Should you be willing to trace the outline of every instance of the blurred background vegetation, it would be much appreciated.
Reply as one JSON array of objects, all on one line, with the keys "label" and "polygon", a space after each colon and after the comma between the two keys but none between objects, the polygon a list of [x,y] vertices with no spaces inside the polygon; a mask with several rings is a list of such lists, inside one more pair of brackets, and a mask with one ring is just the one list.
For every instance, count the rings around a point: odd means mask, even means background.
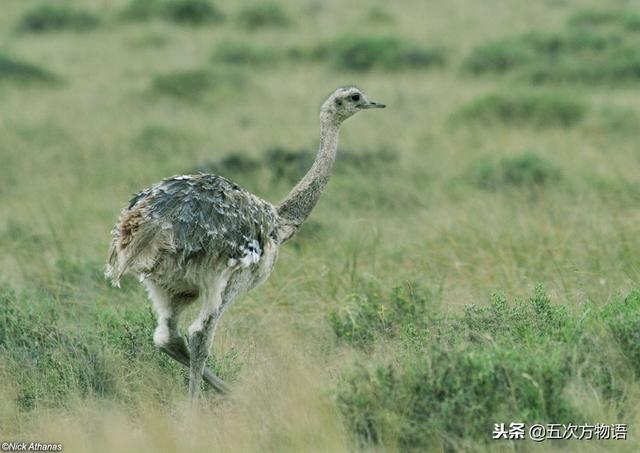
[{"label": "blurred background vegetation", "polygon": [[[294,0],[225,2],[210,0],[3,0],[0,21],[0,435],[64,442],[65,451],[265,451],[490,451],[534,448],[526,443],[490,442],[494,422],[628,423],[631,440],[594,443],[565,442],[565,449],[637,451],[640,422],[640,297],[637,291],[640,268],[640,146],[636,136],[640,125],[640,2],[633,0],[482,0],[380,1]],[[186,403],[186,374],[152,347],[153,315],[141,287],[131,278],[117,291],[101,277],[112,224],[131,194],[168,175],[201,171],[224,175],[273,203],[281,199],[312,162],[318,142],[318,107],[331,90],[351,83],[388,105],[387,110],[358,116],[344,125],[335,173],[324,196],[299,236],[284,248],[272,278],[228,311],[218,332],[210,365],[233,384],[234,394],[225,400],[208,391],[203,407],[191,411]],[[553,452],[557,444],[535,445]]]}]

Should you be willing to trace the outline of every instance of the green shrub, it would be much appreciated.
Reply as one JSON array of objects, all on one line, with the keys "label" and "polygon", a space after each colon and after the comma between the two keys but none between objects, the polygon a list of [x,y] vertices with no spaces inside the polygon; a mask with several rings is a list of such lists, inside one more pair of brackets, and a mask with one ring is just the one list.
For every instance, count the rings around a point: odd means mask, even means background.
[{"label": "green shrub", "polygon": [[564,59],[552,65],[535,64],[521,74],[521,77],[535,84],[550,83],[584,83],[591,84],[637,82],[640,78],[640,57],[634,48],[624,48],[609,52],[595,55],[588,59]]},{"label": "green shrub", "polygon": [[173,0],[167,2],[164,8],[164,16],[168,19],[178,23],[195,24],[200,24],[208,22],[219,22],[223,17],[222,13],[207,0]]},{"label": "green shrub", "polygon": [[[24,411],[39,407],[63,407],[78,397],[95,396],[130,404],[132,393],[144,385],[153,387],[153,396],[160,402],[166,400],[166,393],[170,391],[166,384],[149,382],[149,377],[158,376],[158,369],[170,371],[174,376],[167,374],[166,378],[175,380],[181,375],[186,382],[186,369],[155,348],[152,338],[155,321],[149,304],[135,304],[128,309],[119,304],[99,305],[93,300],[79,311],[74,299],[81,288],[89,284],[93,287],[92,298],[101,291],[108,291],[102,272],[102,266],[88,266],[89,270],[85,271],[86,263],[65,261],[58,264],[58,279],[66,288],[53,294],[48,288],[19,295],[9,286],[0,284],[0,357],[2,375],[16,384],[18,407]],[[230,377],[238,371],[239,363],[234,350],[208,363],[213,371]],[[123,381],[122,376],[134,374],[136,379]],[[101,289],[96,289],[97,280],[101,280]]]},{"label": "green shrub", "polygon": [[627,357],[637,376],[640,377],[640,291],[636,290],[630,293],[624,298],[619,297],[605,307],[602,312],[602,316],[620,347],[623,354]]},{"label": "green shrub", "polygon": [[568,25],[576,27],[598,27],[610,25],[622,26],[622,28],[634,31],[640,29],[640,14],[634,11],[624,10],[598,9],[589,9],[580,11],[571,16],[568,21]]},{"label": "green shrub", "polygon": [[386,10],[382,8],[378,7],[372,7],[367,13],[365,19],[369,22],[379,24],[389,24],[395,22],[394,16]]},{"label": "green shrub", "polygon": [[474,73],[494,72],[501,73],[520,67],[536,63],[543,65],[552,65],[566,58],[573,58],[582,56],[586,58],[591,57],[593,53],[617,47],[619,43],[618,37],[609,35],[604,36],[587,30],[575,30],[567,32],[549,33],[532,32],[522,35],[503,39],[480,45],[473,49],[463,62],[463,67]]},{"label": "green shrub", "polygon": [[391,294],[385,295],[377,290],[370,291],[364,294],[354,296],[355,300],[342,309],[330,312],[328,320],[337,338],[354,346],[363,347],[370,346],[374,340],[382,336],[393,337],[400,334],[400,330],[410,325],[422,328],[423,323],[427,321],[428,305],[432,300],[431,295],[424,292],[413,282],[392,289]]},{"label": "green shrub", "polygon": [[466,105],[453,117],[465,121],[489,123],[494,122],[500,122],[511,125],[528,125],[536,127],[546,127],[559,126],[568,127],[576,124],[583,119],[587,111],[587,106],[583,101],[561,93],[543,92],[514,92],[512,93],[500,93],[485,95],[477,98]]},{"label": "green shrub", "polygon": [[599,125],[604,131],[612,134],[612,137],[623,138],[629,134],[634,134],[640,127],[640,115],[634,108],[627,107],[604,106],[599,113],[600,118]]},{"label": "green shrub", "polygon": [[218,22],[224,20],[224,14],[208,0],[132,0],[122,13],[122,17],[129,20],[146,20],[154,18],[161,18],[175,23],[197,25],[207,23]]},{"label": "green shrub", "polygon": [[[292,149],[284,147],[270,147],[263,151],[260,158],[251,157],[239,152],[233,152],[219,159],[201,163],[196,170],[202,172],[211,172],[232,178],[241,177],[246,178],[248,173],[259,171],[265,171],[273,183],[282,183],[291,184],[296,182],[309,170],[315,157],[315,151],[307,149]],[[376,151],[356,153],[345,149],[338,154],[334,170],[339,173],[347,173],[353,171],[370,174],[373,172],[388,171],[389,167],[394,164],[397,159],[396,155],[385,149],[381,149]]]},{"label": "green shrub", "polygon": [[126,20],[134,20],[141,21],[164,16],[164,8],[165,0],[131,0],[129,4],[121,11],[120,16]]},{"label": "green shrub", "polygon": [[241,26],[247,30],[251,30],[268,27],[285,27],[291,24],[291,20],[282,7],[278,3],[263,2],[244,7],[238,14],[238,21]]},{"label": "green shrub", "polygon": [[438,48],[423,48],[396,37],[372,35],[368,36],[359,36],[347,35],[338,38],[331,43],[317,49],[315,55],[328,58],[338,67],[342,69],[358,71],[365,71],[377,68],[383,68],[389,70],[407,68],[422,68],[445,65],[445,54],[443,50]]},{"label": "green shrub", "polygon": [[640,31],[640,15],[614,12],[583,12],[570,21],[575,27],[559,32],[532,32],[518,36],[506,38],[478,46],[463,60],[463,68],[475,74],[494,72],[498,73],[515,72],[517,77],[532,83],[581,83],[590,84],[636,82],[640,79],[640,59],[636,50],[638,45],[637,38],[627,32],[603,30],[598,26],[603,24],[618,23],[626,24],[625,30],[636,28]]},{"label": "green shrub", "polygon": [[514,156],[504,157],[498,162],[492,159],[482,159],[473,163],[469,173],[474,184],[485,189],[496,190],[505,186],[538,188],[559,180],[561,176],[560,170],[552,163],[531,152],[524,152]]},{"label": "green shrub", "polygon": [[158,125],[151,125],[144,128],[133,140],[132,145],[135,150],[151,154],[157,157],[168,156],[185,151],[194,146],[194,141],[191,135],[181,131]]},{"label": "green shrub", "polygon": [[260,168],[262,164],[260,160],[251,157],[239,152],[233,152],[219,159],[209,162],[200,163],[197,169],[198,172],[207,173],[213,173],[231,178],[235,175],[240,174],[244,174],[252,172]]},{"label": "green shrub", "polygon": [[[382,322],[383,307],[393,307],[390,303],[372,303],[370,298],[361,298],[346,316],[331,314],[331,324],[339,340],[355,346],[368,345],[377,339],[392,343],[393,357],[373,350],[343,372],[338,388],[338,402],[347,422],[364,448],[376,445],[402,451],[423,451],[439,444],[452,450],[464,439],[489,439],[494,423],[516,420],[526,423],[574,423],[585,416],[573,402],[566,389],[578,378],[587,383],[599,397],[614,403],[622,396],[618,381],[626,365],[616,358],[599,352],[603,338],[597,335],[599,318],[587,310],[580,314],[572,314],[565,307],[553,304],[540,285],[529,300],[508,301],[503,295],[495,295],[488,306],[468,306],[461,315],[436,315],[416,301],[429,299],[424,296],[411,296],[410,311],[390,309],[392,323]],[[632,293],[622,309],[614,308],[608,319],[613,320],[625,349],[638,347],[637,324],[621,324],[629,313],[638,322],[638,294]],[[631,362],[637,358],[630,354],[627,359]]]},{"label": "green shrub", "polygon": [[0,82],[5,81],[10,81],[20,83],[32,83],[36,82],[43,83],[50,83],[59,80],[58,78],[51,73],[33,64],[9,57],[0,53]]},{"label": "green shrub", "polygon": [[20,298],[9,288],[4,286],[0,288],[0,356],[19,387],[18,404],[23,409],[32,409],[36,404],[62,405],[70,393],[109,395],[113,393],[113,381],[97,343],[89,344],[78,336],[65,332],[58,327],[58,303],[41,295],[43,301],[36,305],[30,299]]},{"label": "green shrub", "polygon": [[278,55],[272,49],[256,46],[250,42],[238,41],[222,41],[216,48],[213,55],[214,60],[230,64],[263,65],[272,64],[278,59]]},{"label": "green shrub", "polygon": [[514,40],[510,39],[493,42],[476,47],[466,58],[463,63],[463,67],[468,70],[475,73],[490,72],[505,72],[521,65],[535,61],[536,57],[535,51],[526,43],[521,40]]},{"label": "green shrub", "polygon": [[99,19],[94,15],[86,11],[74,8],[64,5],[42,4],[24,14],[18,25],[19,31],[38,33],[63,30],[84,31],[96,28],[99,24]]},{"label": "green shrub", "polygon": [[158,75],[152,80],[152,89],[159,93],[189,101],[195,101],[202,100],[204,96],[210,93],[214,93],[236,88],[241,87],[244,79],[240,73],[228,71],[213,71],[206,69],[194,69],[192,70],[184,70]]}]

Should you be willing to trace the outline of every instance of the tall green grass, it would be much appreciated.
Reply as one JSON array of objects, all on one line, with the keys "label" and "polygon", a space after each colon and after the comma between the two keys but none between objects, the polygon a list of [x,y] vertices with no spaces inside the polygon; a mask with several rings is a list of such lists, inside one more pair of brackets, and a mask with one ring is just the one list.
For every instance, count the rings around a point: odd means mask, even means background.
[{"label": "tall green grass", "polygon": [[[21,20],[43,3],[3,1],[0,26],[0,432],[5,438],[61,441],[66,451],[420,451],[638,451],[638,295],[640,275],[638,120],[634,49],[640,36],[633,25],[636,0],[619,9],[580,2],[473,3],[431,2],[271,2],[289,21],[278,26],[269,12],[258,15],[264,26],[241,24],[241,12],[260,6],[255,2],[150,1],[84,2],[71,0],[45,3],[96,15],[100,25],[79,34],[70,26],[42,33],[16,32]],[[353,85],[388,108],[360,113],[344,124],[331,180],[302,231],[283,246],[271,279],[229,308],[218,328],[209,365],[228,380],[234,391],[224,400],[209,390],[195,407],[189,406],[187,372],[153,347],[154,316],[142,286],[131,276],[117,290],[101,276],[113,223],[131,195],[168,175],[201,171],[224,175],[273,203],[280,201],[310,166],[319,142],[318,108],[336,86]],[[627,442],[491,443],[492,423],[517,421],[630,424]],[[187,330],[199,307],[188,308],[179,329]]]},{"label": "tall green grass", "polygon": [[52,3],[44,3],[26,12],[20,20],[18,24],[18,30],[22,32],[41,33],[65,30],[80,31],[86,31],[96,28],[100,23],[100,19],[95,15],[87,11],[81,9],[77,9],[68,5],[56,5]]},{"label": "tall green grass", "polygon": [[60,78],[38,65],[28,62],[0,53],[0,83],[5,82],[12,82],[20,84],[37,83],[41,83],[50,84],[54,82],[60,81]]},{"label": "tall green grass", "polygon": [[[631,331],[638,327],[637,294],[633,293],[608,305],[599,313],[587,306],[581,313],[570,313],[565,306],[554,304],[540,286],[529,299],[510,302],[502,295],[495,295],[489,306],[468,306],[461,315],[443,316],[431,297],[424,295],[414,284],[396,288],[387,298],[374,294],[362,298],[344,312],[333,312],[330,318],[337,337],[349,344],[358,347],[369,344],[375,339],[387,338],[391,342],[385,349],[396,351],[393,357],[380,353],[369,355],[345,371],[339,389],[339,405],[363,445],[378,445],[405,450],[429,449],[434,444],[454,448],[466,438],[484,439],[491,443],[489,434],[496,420],[517,420],[527,423],[569,423],[587,416],[571,399],[567,389],[577,381],[600,399],[607,400],[621,408],[625,407],[623,380],[630,378],[628,369],[637,369],[635,345]],[[600,329],[603,319],[616,341],[616,352],[612,352],[608,337]]]}]

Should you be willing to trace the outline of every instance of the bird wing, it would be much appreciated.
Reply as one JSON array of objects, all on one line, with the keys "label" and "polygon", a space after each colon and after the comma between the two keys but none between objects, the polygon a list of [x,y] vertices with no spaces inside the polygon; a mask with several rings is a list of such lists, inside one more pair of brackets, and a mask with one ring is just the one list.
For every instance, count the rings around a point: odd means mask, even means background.
[{"label": "bird wing", "polygon": [[[150,248],[157,237],[169,238],[168,248],[184,261],[206,254],[236,261],[245,267],[259,260],[266,242],[270,239],[277,240],[278,217],[273,206],[223,177],[209,174],[197,174],[170,177],[135,195],[121,218],[127,213],[141,212],[144,217],[144,228],[139,228],[134,234],[145,236],[134,241],[121,241],[121,243],[133,243]],[[135,260],[135,255],[142,255],[144,250],[127,252],[130,257],[129,261]],[[114,243],[123,230],[121,225],[114,228]]]}]

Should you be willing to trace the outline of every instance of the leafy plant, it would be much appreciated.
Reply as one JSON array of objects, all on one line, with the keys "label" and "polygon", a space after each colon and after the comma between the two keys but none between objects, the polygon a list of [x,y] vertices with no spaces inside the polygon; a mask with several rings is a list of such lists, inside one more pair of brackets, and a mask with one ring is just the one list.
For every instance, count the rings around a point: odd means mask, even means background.
[{"label": "leafy plant", "polygon": [[444,65],[446,60],[444,50],[437,48],[424,48],[396,37],[373,35],[366,36],[347,35],[337,38],[332,42],[316,50],[316,55],[325,57],[332,61],[336,66],[342,69],[358,71],[365,71],[380,68],[389,70],[407,68],[424,68]]},{"label": "leafy plant", "polygon": [[259,47],[248,41],[223,41],[217,45],[213,55],[214,60],[232,64],[257,65],[262,65],[271,64],[278,59],[278,55],[270,48]]},{"label": "leafy plant", "polygon": [[248,30],[252,30],[260,28],[271,27],[279,28],[288,26],[292,23],[291,19],[282,7],[278,3],[262,2],[246,6],[238,12],[238,21],[241,26]]},{"label": "leafy plant", "polygon": [[196,25],[219,22],[224,19],[224,14],[212,3],[208,0],[132,0],[128,6],[122,11],[121,15],[124,19],[131,20],[148,20],[154,18],[160,18],[169,21],[181,24]]},{"label": "leafy plant", "polygon": [[627,358],[630,364],[633,368],[637,376],[640,377],[640,291],[634,290],[625,297],[619,297],[605,307],[602,312],[602,316],[613,335],[619,345],[622,352]]},{"label": "leafy plant", "polygon": [[474,184],[482,188],[493,190],[506,186],[536,188],[544,186],[557,181],[561,178],[561,171],[551,162],[542,158],[530,151],[526,151],[517,155],[505,157],[497,162],[493,159],[486,158],[472,163],[470,170],[470,176]]},{"label": "leafy plant", "polygon": [[465,69],[474,73],[494,72],[499,73],[505,72],[521,66],[537,63],[548,65],[565,59],[591,55],[595,52],[600,52],[617,47],[620,41],[618,37],[604,35],[586,30],[573,30],[564,32],[551,32],[547,33],[533,32],[518,36],[505,38],[475,47],[465,59],[462,65]]},{"label": "leafy plant", "polygon": [[158,75],[152,80],[152,89],[156,92],[191,102],[200,100],[207,94],[213,92],[219,92],[241,86],[244,81],[242,75],[236,72],[219,70],[214,71],[207,69],[193,69],[191,70],[182,70],[164,74]]},{"label": "leafy plant", "polygon": [[[603,341],[591,327],[597,325],[599,317],[588,311],[573,315],[565,307],[553,304],[543,288],[538,286],[530,299],[510,302],[502,295],[495,295],[488,306],[468,306],[461,315],[442,316],[425,309],[425,296],[400,297],[402,309],[394,309],[390,302],[372,303],[370,298],[358,300],[347,316],[331,314],[331,324],[339,340],[354,346],[370,345],[372,341],[390,341],[395,354],[393,358],[373,351],[344,371],[338,390],[338,401],[347,421],[364,448],[377,444],[385,447],[420,451],[435,445],[453,448],[464,438],[490,439],[488,434],[496,420],[517,420],[527,423],[569,423],[582,417],[581,408],[574,405],[566,390],[578,375],[589,383],[591,390],[614,402],[622,394],[616,379],[624,373],[625,364],[598,352],[598,343]],[[624,301],[605,309],[605,318],[625,350],[635,351],[637,344],[638,296],[633,293]],[[627,356],[629,363],[637,359],[634,353]],[[621,320],[633,313],[631,322]],[[389,313],[390,322],[382,321],[388,318],[381,313]]]},{"label": "leafy plant", "polygon": [[622,28],[634,31],[640,29],[640,14],[634,11],[627,10],[605,9],[588,9],[579,11],[571,16],[568,21],[568,25],[576,27],[600,27],[610,25],[622,26]]},{"label": "leafy plant", "polygon": [[100,22],[98,17],[86,11],[65,5],[57,5],[46,3],[38,6],[26,12],[22,17],[18,25],[19,30],[25,32],[39,33],[63,30],[84,31],[96,28]]},{"label": "leafy plant", "polygon": [[476,122],[500,122],[511,125],[530,125],[536,127],[568,127],[577,124],[586,115],[587,107],[583,101],[565,94],[549,92],[512,92],[510,93],[498,93],[481,96],[464,106],[454,117],[460,120]]},{"label": "leafy plant", "polygon": [[0,82],[5,81],[10,81],[18,83],[51,83],[60,80],[50,72],[36,65],[17,59],[8,56],[0,53]]}]

